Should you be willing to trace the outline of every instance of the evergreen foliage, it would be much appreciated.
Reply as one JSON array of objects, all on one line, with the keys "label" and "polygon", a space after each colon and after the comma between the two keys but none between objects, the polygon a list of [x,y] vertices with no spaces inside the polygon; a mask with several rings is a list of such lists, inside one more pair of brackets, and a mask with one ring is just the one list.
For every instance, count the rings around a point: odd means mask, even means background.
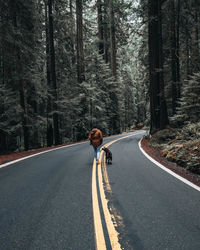
[{"label": "evergreen foliage", "polygon": [[199,122],[200,120],[200,72],[196,73],[194,73],[190,78],[189,80],[185,80],[185,81],[182,87],[182,91],[180,101],[180,105],[177,109],[176,115],[173,118],[173,120],[183,123],[190,123]]},{"label": "evergreen foliage", "polygon": [[[19,150],[27,150],[33,148],[86,139],[91,128],[97,126],[102,130],[104,135],[110,135],[129,130],[138,123],[149,125],[151,121],[149,101],[151,97],[148,49],[148,0],[134,1],[126,0],[114,1],[100,0],[96,1],[54,0],[42,0],[34,1],[12,0],[6,1],[0,0],[0,149],[1,153]],[[177,113],[175,120],[195,122],[199,120],[199,34],[200,6],[197,0],[183,1],[180,6],[180,0],[166,1],[155,0],[161,3],[160,13],[162,17],[162,42],[159,51],[163,45],[163,71],[160,66],[154,71],[159,75],[157,98],[162,96],[160,104],[153,111],[161,109],[161,103],[166,97],[168,112],[171,117]],[[159,124],[163,124],[162,115],[159,119]],[[160,88],[161,84],[166,88]]]}]

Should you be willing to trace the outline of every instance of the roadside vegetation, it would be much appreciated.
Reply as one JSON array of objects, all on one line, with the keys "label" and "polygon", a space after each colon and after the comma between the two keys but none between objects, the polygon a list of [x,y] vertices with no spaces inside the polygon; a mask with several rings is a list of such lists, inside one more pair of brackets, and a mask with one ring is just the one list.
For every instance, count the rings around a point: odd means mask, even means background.
[{"label": "roadside vegetation", "polygon": [[161,130],[150,136],[148,141],[150,146],[155,148],[159,150],[164,157],[168,160],[176,163],[180,166],[196,174],[200,175],[200,123],[192,123],[185,126],[181,128],[172,128],[170,127],[166,129]]}]

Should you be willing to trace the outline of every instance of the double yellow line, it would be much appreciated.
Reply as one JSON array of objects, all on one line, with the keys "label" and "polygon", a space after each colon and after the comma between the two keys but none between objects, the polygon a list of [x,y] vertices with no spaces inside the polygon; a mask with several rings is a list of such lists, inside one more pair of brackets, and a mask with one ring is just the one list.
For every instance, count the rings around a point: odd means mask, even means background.
[{"label": "double yellow line", "polygon": [[[93,211],[94,225],[95,233],[96,249],[99,250],[106,250],[106,244],[103,230],[100,211],[99,206],[97,188],[97,182],[96,177],[98,172],[98,184],[100,195],[103,212],[109,237],[111,246],[113,250],[121,250],[122,248],[119,242],[118,236],[119,234],[116,229],[115,226],[117,226],[116,220],[114,216],[110,212],[108,208],[108,200],[106,199],[105,192],[103,186],[103,180],[101,168],[101,163],[103,164],[104,174],[104,179],[106,182],[107,186],[111,190],[109,183],[109,182],[106,169],[105,156],[103,160],[103,153],[101,150],[99,166],[96,164],[96,160],[95,159],[93,163],[92,180],[92,195]],[[103,146],[107,147],[116,142],[123,139],[136,135],[135,133],[130,135],[111,141],[113,142],[110,142]],[[144,132],[140,132],[136,134],[139,134]]]}]

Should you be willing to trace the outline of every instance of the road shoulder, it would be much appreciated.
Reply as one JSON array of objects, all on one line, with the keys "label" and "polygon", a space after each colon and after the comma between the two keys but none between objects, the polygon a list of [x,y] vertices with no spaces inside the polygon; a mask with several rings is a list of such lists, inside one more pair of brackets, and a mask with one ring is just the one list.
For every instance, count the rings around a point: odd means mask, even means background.
[{"label": "road shoulder", "polygon": [[149,146],[148,141],[145,137],[141,141],[141,146],[144,151],[155,160],[164,166],[182,177],[196,185],[200,187],[200,177],[197,175],[192,173],[186,169],[177,165],[176,163],[170,162],[160,154],[162,153],[157,149]]}]

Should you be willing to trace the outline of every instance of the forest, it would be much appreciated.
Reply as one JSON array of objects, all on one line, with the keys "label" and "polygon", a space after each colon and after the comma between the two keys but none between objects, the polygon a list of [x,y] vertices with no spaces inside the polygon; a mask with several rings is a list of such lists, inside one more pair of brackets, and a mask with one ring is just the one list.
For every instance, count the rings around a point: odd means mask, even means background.
[{"label": "forest", "polygon": [[[74,142],[87,139],[90,129],[94,127],[100,128],[105,136],[116,134],[145,126],[149,130],[151,136],[162,131],[156,139],[158,143],[176,141],[187,143],[190,141],[189,148],[194,147],[192,158],[197,160],[191,164],[199,168],[200,124],[200,2],[196,0],[80,0],[0,0],[0,154]],[[171,151],[170,144],[162,150],[167,154]]]}]

